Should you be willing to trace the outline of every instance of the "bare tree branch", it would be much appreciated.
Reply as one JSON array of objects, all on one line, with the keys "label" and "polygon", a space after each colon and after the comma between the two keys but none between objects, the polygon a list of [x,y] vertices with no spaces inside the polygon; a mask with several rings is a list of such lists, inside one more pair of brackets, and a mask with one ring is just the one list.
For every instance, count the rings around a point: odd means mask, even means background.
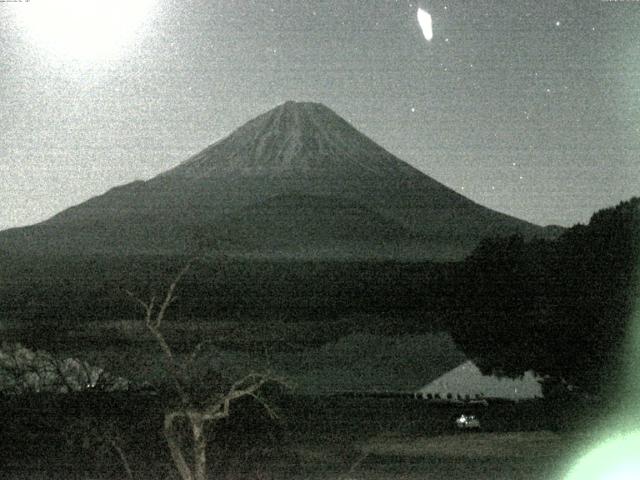
[{"label": "bare tree branch", "polygon": [[127,289],[124,289],[125,293],[137,303],[139,303],[145,310],[145,312],[149,310],[149,304],[146,303],[137,297],[134,293]]},{"label": "bare tree branch", "polygon": [[121,447],[119,446],[117,441],[113,438],[109,438],[109,444],[114,450],[116,452],[127,475],[127,480],[133,480],[133,474],[129,463]]},{"label": "bare tree branch", "polygon": [[189,368],[192,366],[196,359],[202,349],[204,343],[203,342],[199,342],[193,350],[185,364],[186,367]]},{"label": "bare tree branch", "polygon": [[[167,289],[164,299],[156,312],[155,307],[155,296],[147,303],[127,291],[129,295],[145,309],[145,325],[155,339],[163,353],[168,372],[174,383],[182,404],[179,408],[166,411],[164,421],[164,432],[174,464],[183,480],[205,480],[207,468],[206,455],[207,441],[204,427],[207,422],[215,422],[229,416],[231,403],[243,397],[250,397],[258,401],[272,418],[277,418],[275,411],[262,399],[256,393],[266,383],[275,379],[269,375],[251,373],[231,384],[226,393],[216,392],[203,405],[196,402],[189,391],[187,373],[193,364],[202,347],[202,343],[198,344],[188,358],[182,363],[176,358],[161,329],[167,309],[176,299],[175,291],[179,282],[189,270],[195,259],[192,259],[181,269]],[[190,425],[193,449],[190,455],[185,455],[176,430],[176,422],[180,419],[186,419]],[[188,463],[187,458],[192,458],[193,466]]]},{"label": "bare tree branch", "polygon": [[262,405],[265,410],[271,419],[278,419],[279,417],[277,413],[264,399],[257,394],[253,393],[249,395]]},{"label": "bare tree branch", "polygon": [[164,318],[164,315],[168,307],[174,300],[174,292],[178,284],[182,278],[188,271],[190,269],[194,259],[192,259],[181,269],[167,290],[164,300],[156,317],[155,328],[160,328],[161,323]]},{"label": "bare tree branch", "polygon": [[360,454],[352,464],[349,469],[347,474],[339,476],[339,480],[354,480],[354,473],[357,468],[366,460],[370,453],[365,451]]},{"label": "bare tree branch", "polygon": [[174,426],[175,420],[182,417],[186,417],[186,413],[181,411],[173,411],[165,413],[164,424],[164,432],[169,448],[172,459],[179,473],[183,480],[194,480],[195,478],[192,471],[183,454]]},{"label": "bare tree branch", "polygon": [[132,298],[144,307],[145,311],[145,323],[148,329],[154,336],[157,342],[164,354],[165,359],[171,378],[183,404],[187,404],[191,403],[184,386],[184,382],[183,373],[171,349],[167,343],[160,329],[162,318],[166,309],[172,298],[172,293],[181,277],[185,274],[190,264],[182,269],[177,277],[172,283],[162,305],[154,320],[153,313],[156,296],[152,297],[149,303],[143,301],[128,291],[127,292]]}]

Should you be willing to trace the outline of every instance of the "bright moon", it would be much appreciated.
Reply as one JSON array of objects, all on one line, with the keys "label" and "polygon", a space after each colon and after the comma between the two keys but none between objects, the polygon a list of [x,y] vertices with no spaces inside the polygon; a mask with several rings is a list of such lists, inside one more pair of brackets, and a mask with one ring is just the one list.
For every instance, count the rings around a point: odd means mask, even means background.
[{"label": "bright moon", "polygon": [[115,55],[137,33],[149,16],[156,0],[32,0],[16,10],[20,22],[36,43],[43,48],[62,58],[82,60],[94,60]]},{"label": "bright moon", "polygon": [[419,24],[422,30],[424,36],[427,41],[431,41],[433,37],[432,23],[432,19],[430,14],[424,10],[420,8],[418,8],[417,16]]}]

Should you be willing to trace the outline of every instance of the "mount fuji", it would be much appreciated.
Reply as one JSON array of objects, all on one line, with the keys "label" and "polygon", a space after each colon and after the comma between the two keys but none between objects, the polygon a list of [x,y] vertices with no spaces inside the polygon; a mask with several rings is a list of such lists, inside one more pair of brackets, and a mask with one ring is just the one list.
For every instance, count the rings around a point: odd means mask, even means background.
[{"label": "mount fuji", "polygon": [[486,208],[468,199],[402,161],[367,137],[330,109],[318,103],[287,102],[247,122],[229,135],[171,169],[147,181],[137,181],[118,187],[62,212],[39,224],[0,232],[0,251],[50,255],[188,255],[219,248],[232,255],[263,258],[338,259],[374,259],[387,258],[448,261],[463,259],[483,238],[519,234],[527,238],[557,236],[554,228],[544,228]]}]

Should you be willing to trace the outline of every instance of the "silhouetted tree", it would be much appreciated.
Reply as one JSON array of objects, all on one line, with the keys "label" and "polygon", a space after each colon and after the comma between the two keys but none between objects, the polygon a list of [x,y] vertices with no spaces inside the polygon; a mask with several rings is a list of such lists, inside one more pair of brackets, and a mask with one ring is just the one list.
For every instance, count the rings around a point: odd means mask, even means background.
[{"label": "silhouetted tree", "polygon": [[[268,383],[279,381],[268,374],[252,373],[234,381],[229,381],[219,372],[209,372],[208,384],[204,390],[193,383],[193,362],[198,352],[198,347],[190,357],[183,361],[178,358],[166,340],[161,328],[168,308],[176,300],[175,291],[178,283],[191,266],[189,262],[178,274],[168,288],[162,302],[158,305],[154,296],[147,303],[129,293],[145,310],[145,325],[156,341],[162,352],[166,369],[178,396],[178,405],[167,409],[164,415],[164,434],[168,444],[172,460],[183,480],[205,480],[207,476],[207,437],[205,428],[229,417],[231,404],[246,398],[257,400],[271,416],[275,418],[275,413],[269,405],[258,396],[259,390]],[[191,441],[190,451],[187,451],[181,440],[180,430],[186,426],[190,433]]]}]

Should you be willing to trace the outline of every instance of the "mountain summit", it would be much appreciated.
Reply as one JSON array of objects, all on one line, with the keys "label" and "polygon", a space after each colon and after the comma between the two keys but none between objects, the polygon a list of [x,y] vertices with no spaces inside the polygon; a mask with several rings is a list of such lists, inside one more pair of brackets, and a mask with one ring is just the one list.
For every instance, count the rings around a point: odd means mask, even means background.
[{"label": "mountain summit", "polygon": [[206,178],[231,175],[252,176],[335,176],[368,174],[383,178],[414,173],[413,169],[376,144],[327,107],[317,103],[288,101],[250,121],[225,138],[207,148],[163,175],[168,176],[179,176],[187,178]]},{"label": "mountain summit", "polygon": [[250,121],[222,139],[168,171],[145,182],[139,181],[124,185],[62,212],[41,224],[0,233],[0,249],[43,254],[100,254],[120,256],[134,254],[187,255],[220,246],[233,255],[273,258],[317,258],[370,259],[385,258],[455,260],[465,257],[482,238],[520,233],[526,237],[549,236],[549,230],[480,206],[400,160],[357,130],[329,108],[317,103],[287,102]]}]

